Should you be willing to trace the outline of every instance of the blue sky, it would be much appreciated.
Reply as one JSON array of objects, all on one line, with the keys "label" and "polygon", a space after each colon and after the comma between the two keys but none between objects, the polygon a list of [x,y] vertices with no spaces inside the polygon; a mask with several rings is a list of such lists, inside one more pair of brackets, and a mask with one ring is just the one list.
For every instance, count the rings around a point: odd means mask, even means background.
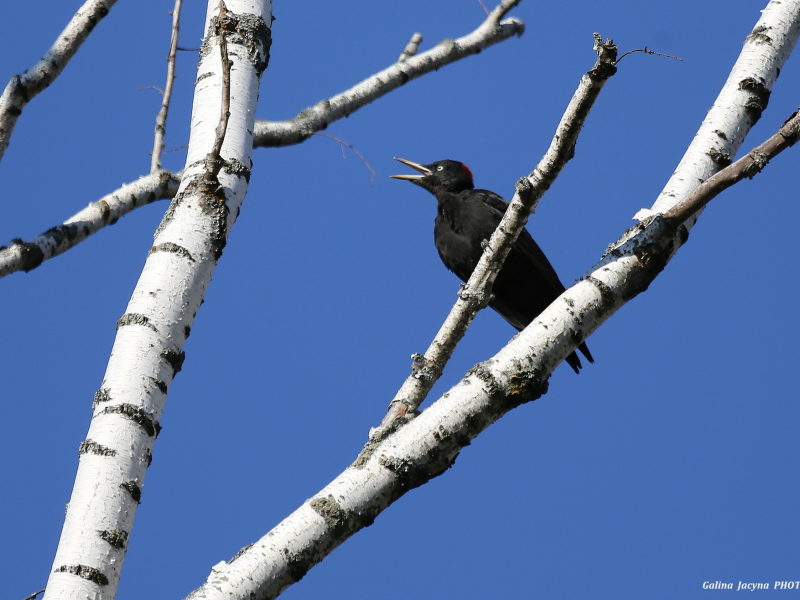
[{"label": "blue sky", "polygon": [[[572,160],[527,225],[567,285],[595,263],[639,208],[652,205],[710,106],[766,0],[525,2],[512,13],[526,22],[527,33],[408,84],[325,131],[355,144],[377,172],[374,186],[360,158],[318,135],[295,147],[255,150],[251,187],[186,346],[185,366],[172,385],[129,547],[118,598],[181,598],[204,581],[211,567],[265,533],[351,463],[409,371],[410,354],[424,351],[455,298],[459,281],[441,265],[432,242],[435,200],[423,191],[387,176],[407,171],[392,156],[427,162],[451,157],[469,164],[478,185],[510,197],[514,181],[537,163],[582,73],[593,65],[592,32],[613,38],[623,51],[644,46],[684,58],[684,62],[639,54],[624,59],[590,116]],[[732,592],[702,590],[703,581],[760,582],[800,579],[799,465],[796,321],[798,238],[796,148],[779,157],[756,179],[741,183],[711,203],[686,245],[658,279],[587,341],[597,361],[577,376],[564,364],[554,372],[547,395],[508,414],[462,452],[452,470],[408,494],[285,593],[284,598],[439,598],[696,598],[732,596]],[[115,332],[167,204],[160,201],[133,214],[36,270],[0,280],[0,323],[5,351],[0,370],[4,417],[0,548],[3,598],[22,598],[44,586],[53,558],[95,392],[99,388]],[[31,238],[148,170],[158,93],[138,88],[163,85],[172,1],[120,1],[55,83],[25,108],[0,168],[4,185],[0,241]],[[331,3],[314,0],[276,3],[271,62],[262,82],[258,117],[278,121],[351,86],[395,60],[415,30],[424,34],[423,48],[472,30],[485,16],[475,0]],[[39,60],[80,3],[42,0],[33,20],[29,4],[12,2],[2,8],[8,27],[0,41],[3,82]],[[500,317],[487,310],[479,315],[430,398],[442,394],[476,363],[495,354],[515,332]],[[787,62],[761,121],[744,144],[746,150],[772,134],[800,102],[798,57]],[[177,89],[168,125],[167,148],[186,144],[196,54],[179,55]],[[186,4],[180,45],[199,46],[205,3]],[[167,154],[165,167],[180,170],[185,154]]]}]

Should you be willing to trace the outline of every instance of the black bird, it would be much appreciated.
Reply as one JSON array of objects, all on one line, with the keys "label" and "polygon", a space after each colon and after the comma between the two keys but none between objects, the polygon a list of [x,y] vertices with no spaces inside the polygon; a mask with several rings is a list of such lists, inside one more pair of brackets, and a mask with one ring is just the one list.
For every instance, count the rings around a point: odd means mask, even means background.
[{"label": "black bird", "polygon": [[[445,266],[466,283],[483,254],[482,242],[490,239],[509,205],[503,198],[491,191],[474,188],[472,173],[466,165],[458,161],[444,160],[425,165],[399,158],[395,159],[418,171],[422,175],[396,175],[391,177],[410,181],[427,190],[437,198],[438,204],[434,230],[434,241],[440,257]],[[494,299],[488,304],[517,330],[522,330],[561,294],[565,289],[549,261],[527,230],[523,229],[496,278],[492,291]],[[574,351],[565,359],[577,374],[582,365]],[[591,363],[595,362],[584,342],[578,348]]]}]

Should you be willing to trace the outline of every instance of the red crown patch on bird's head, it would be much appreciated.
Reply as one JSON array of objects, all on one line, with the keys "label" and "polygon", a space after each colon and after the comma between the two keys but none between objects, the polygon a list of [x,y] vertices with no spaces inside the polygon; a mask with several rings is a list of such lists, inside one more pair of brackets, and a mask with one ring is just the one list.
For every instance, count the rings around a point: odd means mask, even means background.
[{"label": "red crown patch on bird's head", "polygon": [[470,178],[470,180],[474,181],[474,178],[472,173],[470,169],[464,163],[460,163],[463,168],[468,174]]}]

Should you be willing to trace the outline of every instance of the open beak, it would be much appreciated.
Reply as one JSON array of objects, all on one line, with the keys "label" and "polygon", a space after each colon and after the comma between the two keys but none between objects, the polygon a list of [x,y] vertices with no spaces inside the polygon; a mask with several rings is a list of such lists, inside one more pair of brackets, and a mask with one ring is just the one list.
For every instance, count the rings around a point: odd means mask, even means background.
[{"label": "open beak", "polygon": [[394,159],[408,166],[422,174],[423,175],[394,175],[389,177],[392,178],[413,181],[419,180],[426,176],[431,174],[432,172],[423,165],[402,158],[394,157]]}]

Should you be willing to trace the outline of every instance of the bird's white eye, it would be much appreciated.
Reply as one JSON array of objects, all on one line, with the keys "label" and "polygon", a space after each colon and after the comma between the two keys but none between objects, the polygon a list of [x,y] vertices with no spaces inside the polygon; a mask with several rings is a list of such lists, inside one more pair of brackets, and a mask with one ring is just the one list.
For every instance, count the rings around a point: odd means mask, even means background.
[{"label": "bird's white eye", "polygon": [[445,168],[443,167],[445,166],[441,165],[437,167],[437,171],[441,171]]}]

